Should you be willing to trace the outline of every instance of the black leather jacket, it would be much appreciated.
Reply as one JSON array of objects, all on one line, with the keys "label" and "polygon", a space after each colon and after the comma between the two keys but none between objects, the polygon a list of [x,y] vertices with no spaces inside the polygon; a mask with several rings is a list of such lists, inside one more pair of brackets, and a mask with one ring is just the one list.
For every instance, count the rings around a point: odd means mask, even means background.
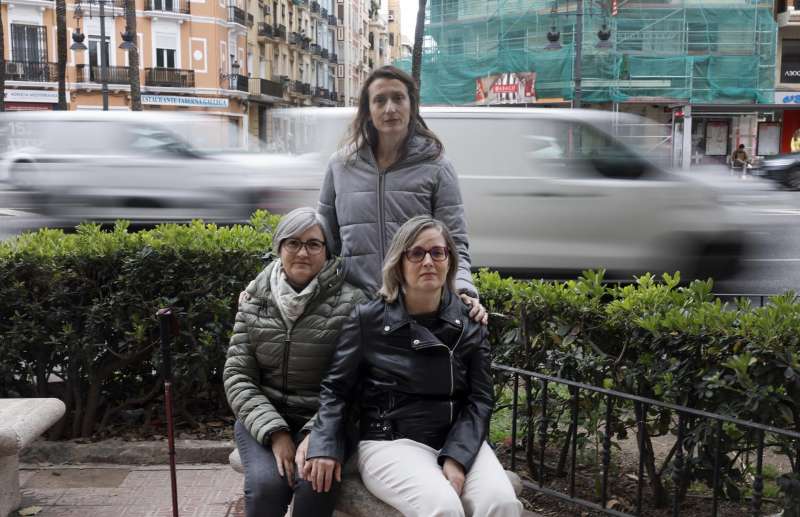
[{"label": "black leather jacket", "polygon": [[493,402],[489,347],[486,328],[470,319],[467,306],[455,295],[446,290],[438,315],[430,329],[418,323],[407,313],[401,297],[390,305],[380,299],[356,306],[350,319],[343,326],[329,372],[321,386],[320,405],[309,443],[308,457],[331,457],[344,462],[344,425],[347,403],[356,403],[360,408],[360,438],[368,440],[389,440],[408,438],[440,450],[438,461],[442,465],[446,456],[456,460],[468,471],[485,439]]}]

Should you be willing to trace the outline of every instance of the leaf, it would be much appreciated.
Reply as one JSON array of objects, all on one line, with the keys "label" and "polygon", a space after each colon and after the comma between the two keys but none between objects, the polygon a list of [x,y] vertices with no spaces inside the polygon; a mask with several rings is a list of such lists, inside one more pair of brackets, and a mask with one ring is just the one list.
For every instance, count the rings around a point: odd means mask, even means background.
[{"label": "leaf", "polygon": [[38,506],[31,506],[18,510],[18,515],[23,517],[36,515],[42,511],[42,507]]}]

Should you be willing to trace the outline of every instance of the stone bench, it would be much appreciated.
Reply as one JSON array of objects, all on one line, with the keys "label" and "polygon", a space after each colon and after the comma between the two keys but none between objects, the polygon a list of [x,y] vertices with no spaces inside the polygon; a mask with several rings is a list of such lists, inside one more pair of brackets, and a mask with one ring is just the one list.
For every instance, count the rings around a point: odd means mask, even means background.
[{"label": "stone bench", "polygon": [[19,452],[42,434],[62,417],[65,412],[65,406],[63,402],[54,398],[30,398],[28,399],[0,399],[0,517],[5,517],[18,508],[21,501],[19,481]]},{"label": "stone bench", "polygon": [[[379,500],[368,491],[363,484],[352,459],[345,466],[343,470],[343,477],[334,517],[372,517],[376,516],[387,517],[402,517],[401,513],[394,508]],[[233,449],[229,457],[229,461],[232,468],[239,473],[244,473],[244,469],[237,449]],[[517,496],[522,492],[522,486],[520,478],[514,472],[506,471]]]}]

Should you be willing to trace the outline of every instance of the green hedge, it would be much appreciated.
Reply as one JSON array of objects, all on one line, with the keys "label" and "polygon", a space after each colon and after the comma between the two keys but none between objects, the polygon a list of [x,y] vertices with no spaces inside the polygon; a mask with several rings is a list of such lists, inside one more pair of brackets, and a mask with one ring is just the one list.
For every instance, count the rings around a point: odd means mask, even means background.
[{"label": "green hedge", "polygon": [[[263,267],[262,256],[269,247],[276,217],[262,212],[255,215],[250,225],[219,228],[197,222],[187,225],[164,225],[148,231],[129,233],[124,222],[107,232],[95,225],[83,225],[73,234],[45,229],[0,243],[0,396],[59,396],[67,405],[67,415],[53,435],[62,437],[87,437],[116,420],[122,410],[141,408],[160,396],[157,308],[176,306],[182,333],[176,341],[176,401],[187,420],[198,411],[228,412],[221,386],[221,370],[240,291]],[[605,285],[601,273],[587,272],[579,279],[564,283],[515,281],[484,270],[475,277],[485,305],[494,313],[490,325],[494,357],[497,362],[793,430],[800,430],[800,305],[792,292],[772,298],[765,307],[752,307],[745,299],[727,305],[711,294],[713,283],[696,281],[682,288],[677,276],[657,280],[647,275],[624,287]],[[689,422],[686,449],[692,480],[711,480],[713,423]],[[733,458],[746,450],[753,437],[735,426],[726,426],[723,448],[732,454],[724,460],[727,496],[738,497],[737,481],[745,475]],[[603,401],[587,395],[581,401],[580,446],[587,446],[602,436]],[[674,414],[649,408],[646,439],[676,431]],[[617,441],[635,430],[636,414],[629,405],[616,406],[611,431]],[[554,444],[564,445],[570,431],[563,410],[545,421]],[[767,437],[791,459],[794,472],[798,472],[798,445]],[[657,498],[665,486],[654,458],[647,460]],[[552,401],[568,401],[570,392],[550,386]],[[498,398],[507,393],[508,379],[499,374],[496,379]],[[530,383],[531,403],[543,394],[537,383]],[[537,423],[539,416],[531,406],[530,417]]]}]

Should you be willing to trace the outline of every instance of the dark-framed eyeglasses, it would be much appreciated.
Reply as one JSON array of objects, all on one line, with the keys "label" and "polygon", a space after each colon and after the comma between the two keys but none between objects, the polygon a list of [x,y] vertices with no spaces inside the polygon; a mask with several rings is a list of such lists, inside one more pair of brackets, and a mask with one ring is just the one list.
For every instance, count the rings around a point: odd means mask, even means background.
[{"label": "dark-framed eyeglasses", "polygon": [[438,262],[442,262],[448,259],[449,255],[449,250],[447,247],[435,246],[428,249],[420,247],[414,247],[407,250],[404,253],[405,258],[412,263],[417,263],[422,262],[427,254],[430,254],[432,260]]},{"label": "dark-framed eyeglasses", "polygon": [[302,241],[298,239],[291,238],[283,240],[282,246],[289,252],[294,254],[298,253],[304,247],[309,255],[316,255],[322,252],[325,248],[325,242],[315,239],[310,239],[306,241]]}]

